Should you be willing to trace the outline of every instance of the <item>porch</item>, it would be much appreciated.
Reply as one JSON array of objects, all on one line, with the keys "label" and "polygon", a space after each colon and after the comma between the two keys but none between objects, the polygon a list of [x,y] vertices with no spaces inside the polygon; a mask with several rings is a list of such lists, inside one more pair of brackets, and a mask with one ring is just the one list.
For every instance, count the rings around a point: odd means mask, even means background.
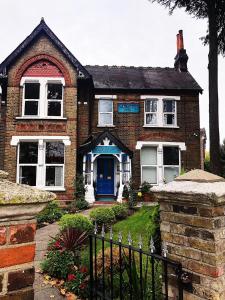
[{"label": "porch", "polygon": [[85,198],[89,203],[98,202],[113,202],[115,201],[122,202],[122,197],[124,185],[128,183],[131,177],[131,164],[132,152],[127,148],[117,139],[113,135],[107,131],[99,135],[97,138],[80,148],[83,152],[83,175],[85,179],[86,193]]}]

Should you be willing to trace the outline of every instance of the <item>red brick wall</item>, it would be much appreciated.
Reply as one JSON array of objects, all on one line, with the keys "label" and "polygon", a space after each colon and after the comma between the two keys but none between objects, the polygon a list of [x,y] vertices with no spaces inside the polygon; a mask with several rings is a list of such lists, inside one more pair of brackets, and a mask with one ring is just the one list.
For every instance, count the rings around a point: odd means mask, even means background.
[{"label": "red brick wall", "polygon": [[[59,50],[44,36],[42,36],[14,63],[9,70],[8,75],[7,103],[6,118],[5,147],[4,170],[9,172],[9,180],[16,181],[16,156],[17,148],[10,145],[11,137],[17,135],[32,135],[69,136],[71,141],[71,146],[65,146],[65,184],[66,192],[58,192],[57,194],[59,199],[73,199],[74,188],[73,187],[73,183],[76,173],[77,139],[77,73],[75,69]],[[64,91],[64,117],[68,118],[65,120],[19,120],[15,118],[21,116],[22,100],[22,89],[18,83],[22,74],[21,70],[25,70],[25,66],[28,66],[28,62],[34,63],[35,59],[40,57],[45,58],[51,56],[51,61],[55,62],[59,68],[61,68],[64,75],[66,83]]]},{"label": "red brick wall", "polygon": [[2,104],[1,99],[1,93],[0,95],[0,170],[4,168],[4,163],[3,165],[4,159],[3,160],[4,155],[4,144],[5,128],[5,105]]},{"label": "red brick wall", "polygon": [[[110,128],[110,131],[116,136],[130,149],[135,152],[132,161],[132,170],[133,168],[132,176],[138,185],[140,182],[140,150],[135,150],[137,141],[158,141],[181,142],[185,142],[187,149],[186,151],[182,152],[182,166],[186,169],[200,168],[200,143],[199,134],[200,130],[199,117],[199,97],[195,95],[181,95],[181,100],[177,102],[177,121],[179,128],[144,128],[144,100],[140,100],[140,94],[127,94],[117,93],[117,99],[113,100],[114,104],[114,128]],[[140,113],[117,113],[117,104],[122,102],[127,102],[140,103]],[[98,100],[95,99],[91,114],[92,116],[91,128],[92,134],[96,135],[106,129],[97,127],[98,123]],[[108,94],[112,94],[111,90]],[[104,92],[104,96],[108,93]],[[98,90],[96,93],[100,94]],[[199,136],[195,136],[196,133]]]}]

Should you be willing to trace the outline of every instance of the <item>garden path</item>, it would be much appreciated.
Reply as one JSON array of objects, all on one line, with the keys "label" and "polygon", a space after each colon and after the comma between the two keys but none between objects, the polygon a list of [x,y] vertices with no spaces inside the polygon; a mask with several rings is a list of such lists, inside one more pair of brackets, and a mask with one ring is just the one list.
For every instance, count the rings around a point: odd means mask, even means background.
[{"label": "garden path", "polygon": [[[45,280],[43,276],[40,272],[40,264],[44,259],[48,244],[52,237],[53,237],[58,233],[59,229],[58,223],[54,223],[44,227],[37,230],[36,235],[36,244],[35,267],[35,278],[34,287],[35,295],[34,300],[46,300],[50,299],[59,300],[65,300],[65,297],[61,295],[60,294],[57,288],[53,287]],[[92,208],[85,210],[81,213],[86,216],[89,216],[91,209]]]}]

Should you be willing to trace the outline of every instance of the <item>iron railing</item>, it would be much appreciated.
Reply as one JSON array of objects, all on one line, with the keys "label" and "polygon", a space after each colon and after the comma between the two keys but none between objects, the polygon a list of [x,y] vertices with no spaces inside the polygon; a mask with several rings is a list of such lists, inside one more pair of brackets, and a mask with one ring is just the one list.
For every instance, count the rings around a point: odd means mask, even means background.
[{"label": "iron railing", "polygon": [[129,299],[138,300],[169,300],[169,294],[168,288],[171,281],[177,288],[177,300],[183,300],[183,288],[182,275],[183,277],[182,265],[167,258],[167,246],[164,244],[162,248],[162,255],[156,254],[153,239],[151,239],[148,251],[143,250],[143,244],[141,235],[139,238],[138,247],[133,247],[132,238],[128,233],[128,244],[122,243],[122,235],[120,232],[117,240],[113,240],[113,236],[112,227],[110,230],[109,238],[105,237],[104,224],[100,235],[97,234],[97,226],[95,225],[94,233],[89,236],[90,241],[90,299],[100,300],[117,299],[125,300]]}]

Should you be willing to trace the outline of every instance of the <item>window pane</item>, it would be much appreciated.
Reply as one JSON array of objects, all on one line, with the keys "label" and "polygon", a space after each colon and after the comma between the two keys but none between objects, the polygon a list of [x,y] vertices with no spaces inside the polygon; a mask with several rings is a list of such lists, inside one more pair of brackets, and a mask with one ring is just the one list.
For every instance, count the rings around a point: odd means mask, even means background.
[{"label": "window pane", "polygon": [[145,147],[141,149],[141,165],[157,165],[157,147]]},{"label": "window pane", "polygon": [[164,100],[163,103],[163,111],[166,112],[175,112],[175,100]]},{"label": "window pane", "polygon": [[38,83],[25,83],[25,99],[39,99],[40,95],[40,84]]},{"label": "window pane", "polygon": [[101,113],[99,116],[99,125],[112,125],[112,114],[110,113]]},{"label": "window pane", "polygon": [[99,112],[112,112],[112,106],[113,108],[112,101],[113,100],[100,100],[99,103]]},{"label": "window pane", "polygon": [[36,164],[38,161],[38,143],[36,142],[21,142],[20,145],[19,162],[19,163],[28,164]]},{"label": "window pane", "polygon": [[19,175],[19,183],[24,184],[26,184],[32,186],[36,186],[36,166],[20,166]]},{"label": "window pane", "polygon": [[38,115],[38,101],[25,101],[25,106],[24,115]]},{"label": "window pane", "polygon": [[157,168],[155,167],[142,167],[142,182],[147,182],[153,184],[157,184]]},{"label": "window pane", "polygon": [[166,165],[179,165],[179,148],[177,147],[163,147],[163,164]]},{"label": "window pane", "polygon": [[175,118],[174,114],[164,114],[164,124],[167,125],[174,125],[175,123]]},{"label": "window pane", "polygon": [[153,125],[157,124],[157,115],[155,114],[146,114],[146,124],[149,124]]},{"label": "window pane", "polygon": [[145,103],[145,111],[148,112],[157,112],[157,100],[153,99],[154,100],[146,100]]},{"label": "window pane", "polygon": [[63,186],[63,167],[57,166],[46,166],[46,186]]},{"label": "window pane", "polygon": [[165,167],[164,170],[164,178],[166,183],[173,181],[179,174],[179,168],[177,167],[178,168],[170,167]]},{"label": "window pane", "polygon": [[61,103],[60,101],[56,102],[52,101],[49,101],[48,104],[48,116],[61,116]]},{"label": "window pane", "polygon": [[48,84],[47,97],[49,99],[54,99],[61,100],[62,98],[62,86],[63,88],[62,84]]},{"label": "window pane", "polygon": [[61,142],[46,142],[46,163],[49,164],[63,164],[64,162],[64,144]]}]

